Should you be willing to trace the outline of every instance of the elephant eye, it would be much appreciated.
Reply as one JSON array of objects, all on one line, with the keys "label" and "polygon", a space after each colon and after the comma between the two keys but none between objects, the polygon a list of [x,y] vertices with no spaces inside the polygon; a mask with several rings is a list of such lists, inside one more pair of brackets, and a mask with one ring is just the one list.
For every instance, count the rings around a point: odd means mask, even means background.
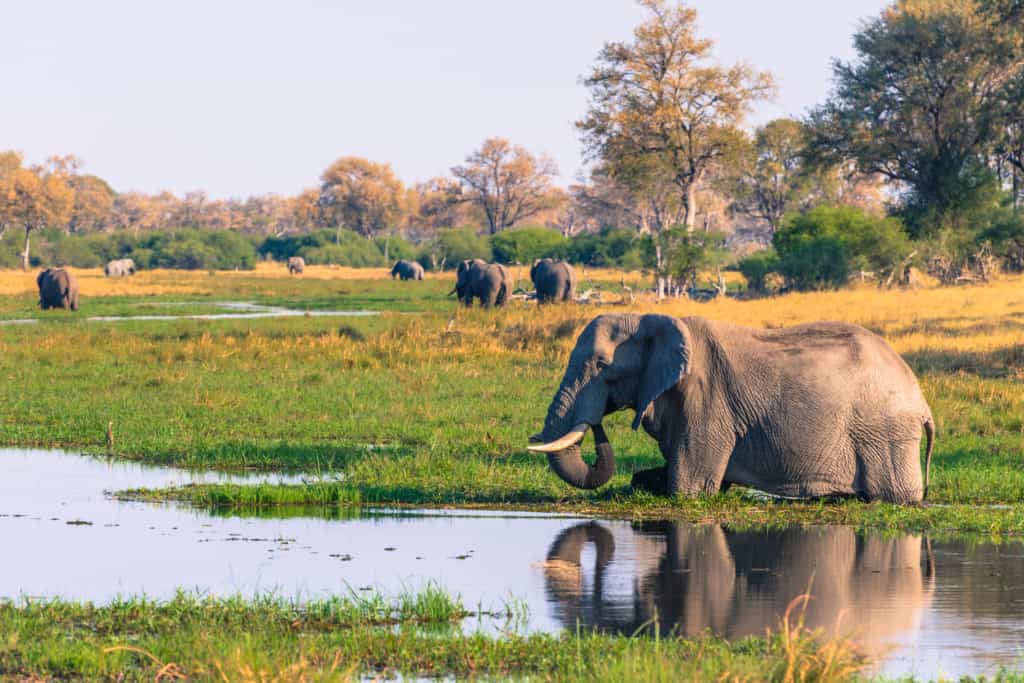
[{"label": "elephant eye", "polygon": [[598,369],[602,370],[610,366],[609,362],[602,359],[598,359],[596,362],[596,365]]}]

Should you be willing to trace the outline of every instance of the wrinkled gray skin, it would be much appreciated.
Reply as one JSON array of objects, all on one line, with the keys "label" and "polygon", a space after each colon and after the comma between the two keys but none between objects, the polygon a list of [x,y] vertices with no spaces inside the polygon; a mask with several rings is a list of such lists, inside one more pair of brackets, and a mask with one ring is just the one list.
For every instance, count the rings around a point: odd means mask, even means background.
[{"label": "wrinkled gray skin", "polygon": [[[545,563],[545,590],[556,616],[563,625],[627,634],[657,629],[663,635],[694,637],[709,629],[730,640],[761,635],[776,625],[792,600],[810,589],[813,599],[798,609],[808,630],[833,629],[841,618],[843,631],[857,634],[858,645],[876,653],[891,647],[893,634],[916,630],[920,615],[931,603],[935,587],[934,564],[929,541],[919,535],[861,537],[850,527],[795,528],[776,534],[732,531],[719,526],[660,521],[635,523],[628,529],[614,531],[592,520],[563,530],[552,542]],[[609,574],[609,567],[614,560],[636,572],[631,583]],[[617,539],[626,550],[625,557],[616,558]],[[586,561],[583,551],[589,544],[594,549]]]},{"label": "wrinkled gray skin", "polygon": [[135,263],[133,259],[128,258],[110,261],[105,267],[104,272],[106,277],[121,277],[134,275],[136,271]]},{"label": "wrinkled gray skin", "polygon": [[37,275],[37,284],[40,296],[39,306],[44,310],[52,308],[62,308],[66,310],[77,311],[79,306],[79,289],[77,280],[62,268],[49,268]]},{"label": "wrinkled gray skin", "polygon": [[472,306],[474,299],[479,300],[482,306],[486,308],[505,305],[512,292],[513,284],[511,275],[505,267],[497,263],[490,264],[478,258],[461,262],[457,269],[457,282],[453,291],[465,306]]},{"label": "wrinkled gray skin", "polygon": [[537,298],[539,304],[572,302],[575,298],[577,280],[575,272],[571,265],[563,261],[556,261],[550,258],[536,259],[531,268],[530,275],[535,287]]},{"label": "wrinkled gray skin", "polygon": [[[858,326],[835,322],[820,322],[773,330],[757,330],[695,317],[679,319],[661,315],[602,315],[590,323],[578,340],[538,440],[551,444],[581,423],[594,427],[599,461],[591,468],[581,458],[579,445],[548,454],[550,466],[566,483],[583,488],[597,488],[614,474],[614,455],[598,427],[606,414],[628,408],[635,410],[634,430],[640,426],[657,441],[667,466],[634,474],[633,486],[662,494],[691,496],[719,491],[736,484],[791,498],[850,496],[896,503],[917,503],[926,495],[927,471],[933,445],[934,425],[931,412],[909,367],[881,338]],[[923,426],[929,440],[923,485],[919,447]]]},{"label": "wrinkled gray skin", "polygon": [[302,257],[294,256],[288,258],[287,267],[290,274],[303,274],[306,263]]},{"label": "wrinkled gray skin", "polygon": [[404,281],[409,280],[424,280],[424,269],[420,263],[406,260],[400,260],[395,263],[390,275],[393,279],[397,277]]}]

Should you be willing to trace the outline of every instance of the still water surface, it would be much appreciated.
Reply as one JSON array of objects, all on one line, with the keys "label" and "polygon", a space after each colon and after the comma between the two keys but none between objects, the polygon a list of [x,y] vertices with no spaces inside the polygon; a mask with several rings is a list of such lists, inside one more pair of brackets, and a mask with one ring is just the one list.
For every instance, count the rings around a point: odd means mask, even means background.
[{"label": "still water surface", "polygon": [[584,625],[629,634],[657,615],[661,631],[696,634],[707,628],[730,638],[759,634],[776,625],[790,600],[811,586],[807,625],[851,632],[868,651],[882,660],[881,674],[929,677],[987,673],[1024,664],[1024,543],[994,544],[928,540],[920,535],[859,536],[846,527],[823,527],[772,532],[731,532],[720,527],[661,522],[600,521],[560,516],[448,511],[370,511],[355,519],[298,518],[274,519],[216,516],[182,506],[113,501],[104,491],[224,479],[222,475],[146,467],[48,451],[0,451],[0,532],[6,561],[0,563],[0,597],[38,596],[105,601],[121,594],[169,598],[179,588],[219,594],[273,592],[286,597],[311,598],[370,587],[391,593],[433,581],[460,595],[469,607],[499,608],[510,597],[529,605],[528,629],[550,631]]},{"label": "still water surface", "polygon": [[[162,305],[168,306],[205,304],[226,310],[229,312],[178,315],[168,314],[148,314],[121,316],[89,316],[86,321],[99,322],[171,321],[178,320],[226,320],[304,317],[370,317],[379,315],[378,311],[353,310],[349,311],[335,310],[303,310],[257,304],[250,302],[169,302]],[[44,318],[0,319],[0,325],[19,325],[40,323]]]}]

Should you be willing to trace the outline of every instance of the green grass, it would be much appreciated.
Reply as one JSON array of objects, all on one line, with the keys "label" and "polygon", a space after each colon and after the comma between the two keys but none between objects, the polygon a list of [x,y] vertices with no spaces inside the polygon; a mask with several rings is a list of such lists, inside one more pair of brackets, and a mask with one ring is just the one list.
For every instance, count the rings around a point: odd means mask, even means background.
[{"label": "green grass", "polygon": [[[375,593],[367,597],[354,595],[305,604],[274,598],[203,598],[182,594],[164,603],[132,598],[101,606],[60,601],[0,603],[0,679],[32,680],[143,681],[176,679],[250,681],[351,680],[362,674],[503,678],[544,681],[793,680],[839,681],[853,677],[864,664],[847,641],[819,641],[795,619],[771,636],[728,642],[709,635],[693,639],[669,638],[634,638],[585,632],[525,635],[514,629],[501,631],[508,614],[469,614],[459,600],[434,587],[388,599]],[[493,637],[458,624],[467,616],[493,623],[501,637]],[[791,676],[804,670],[803,679]]]},{"label": "green grass", "polygon": [[[169,494],[209,506],[268,512],[285,505],[349,509],[356,504],[515,506],[629,516],[659,516],[750,525],[846,521],[859,527],[977,531],[1003,535],[1024,533],[1024,345],[1020,344],[1024,301],[1016,286],[989,293],[984,310],[973,310],[980,296],[951,289],[920,293],[840,293],[816,295],[815,303],[790,298],[674,309],[761,324],[787,323],[838,308],[889,337],[918,373],[939,426],[930,501],[945,506],[922,509],[856,504],[759,504],[732,494],[694,501],[669,501],[633,493],[627,485],[632,472],[663,463],[651,438],[629,430],[629,414],[616,414],[605,421],[619,459],[619,473],[604,490],[594,493],[571,490],[549,472],[544,458],[525,453],[526,436],[538,430],[578,330],[598,311],[582,307],[465,312],[443,296],[450,283],[439,279],[416,284],[377,281],[201,276],[210,281],[208,298],[331,308],[355,307],[358,299],[393,309],[416,305],[424,312],[414,315],[393,310],[372,318],[91,323],[57,312],[43,325],[0,329],[0,444],[105,451],[107,423],[113,422],[114,454],[148,463],[223,469],[254,468],[344,475],[343,483],[298,487],[201,487]],[[115,311],[174,300],[195,303],[195,293],[140,297],[93,297],[81,312]],[[0,297],[0,312],[25,304],[25,296]],[[929,308],[913,296],[948,305],[948,313]]]}]

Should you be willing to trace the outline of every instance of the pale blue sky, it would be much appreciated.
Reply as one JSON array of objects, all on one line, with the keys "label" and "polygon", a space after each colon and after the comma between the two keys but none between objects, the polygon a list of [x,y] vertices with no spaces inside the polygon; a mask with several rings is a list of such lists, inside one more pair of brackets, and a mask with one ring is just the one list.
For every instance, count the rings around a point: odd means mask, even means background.
[{"label": "pale blue sky", "polygon": [[[632,0],[318,0],[242,1],[35,0],[4,2],[0,43],[0,149],[21,149],[32,162],[53,154],[75,153],[86,161],[85,171],[105,177],[117,190],[174,191],[205,189],[218,198],[272,192],[290,194],[317,183],[320,172],[337,156],[356,155],[389,162],[407,183],[445,173],[488,136],[500,135],[555,158],[566,184],[583,168],[573,123],[586,109],[586,92],[578,83],[605,40],[625,39],[643,14]],[[802,113],[827,94],[831,57],[850,58],[850,38],[859,21],[880,11],[886,0],[691,0],[699,12],[703,33],[715,40],[722,61],[744,60],[774,72],[782,85],[777,101],[759,108],[755,120]]]}]

